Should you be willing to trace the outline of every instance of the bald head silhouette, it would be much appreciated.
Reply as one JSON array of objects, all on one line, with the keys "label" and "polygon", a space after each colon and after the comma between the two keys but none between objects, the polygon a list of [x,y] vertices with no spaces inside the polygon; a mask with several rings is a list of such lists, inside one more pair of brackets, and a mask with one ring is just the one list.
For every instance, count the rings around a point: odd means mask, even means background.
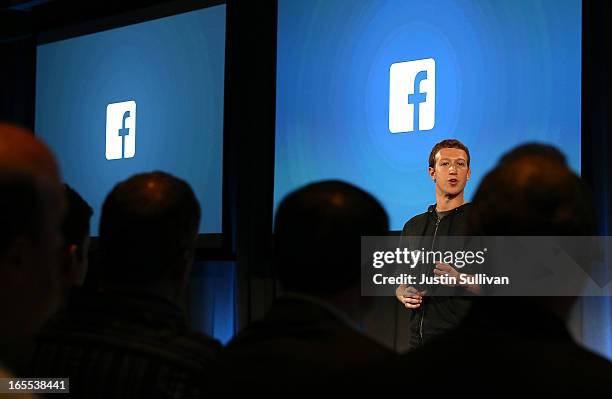
[{"label": "bald head silhouette", "polygon": [[49,149],[28,130],[11,124],[0,123],[0,310],[4,318],[1,335],[5,337],[31,334],[57,309],[60,297],[58,267],[58,252],[61,241],[60,223],[63,209],[59,169],[55,160]]},{"label": "bald head silhouette", "polygon": [[54,157],[51,152],[45,144],[35,138],[31,132],[24,128],[11,124],[0,122],[0,172],[4,174],[23,175],[37,178],[38,179],[47,179],[58,184],[60,183],[60,176],[59,169]]},{"label": "bald head silhouette", "polygon": [[100,241],[104,271],[104,279],[110,283],[145,283],[167,279],[168,273],[172,274],[174,267],[182,268],[193,252],[198,231],[200,216],[200,206],[191,188],[185,181],[163,172],[153,172],[135,175],[115,186],[104,202],[100,222]]},{"label": "bald head silhouette", "polygon": [[385,211],[377,200],[370,194],[350,184],[339,181],[326,181],[308,185],[288,195],[281,203],[276,214],[275,225],[276,272],[281,282],[287,290],[311,294],[333,294],[358,283],[361,270],[360,265],[360,254],[361,236],[386,234],[388,229],[388,219]]}]

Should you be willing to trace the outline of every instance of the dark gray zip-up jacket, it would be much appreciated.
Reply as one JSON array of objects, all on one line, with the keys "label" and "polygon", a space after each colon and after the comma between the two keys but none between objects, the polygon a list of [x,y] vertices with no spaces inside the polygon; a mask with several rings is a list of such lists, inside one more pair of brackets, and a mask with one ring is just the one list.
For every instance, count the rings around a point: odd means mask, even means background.
[{"label": "dark gray zip-up jacket", "polygon": [[[464,296],[455,296],[456,291],[464,288],[436,287],[436,296],[425,296],[421,305],[418,309],[410,310],[410,350],[416,349],[431,340],[455,328],[467,313],[474,297]],[[469,202],[452,210],[442,218],[438,218],[434,205],[429,206],[427,211],[412,218],[403,226],[402,235],[406,237],[417,236],[424,236],[415,243],[417,249],[423,248],[427,250],[444,250],[444,236],[466,236],[468,213],[472,206]],[[433,275],[434,265],[428,265],[426,272]]]}]

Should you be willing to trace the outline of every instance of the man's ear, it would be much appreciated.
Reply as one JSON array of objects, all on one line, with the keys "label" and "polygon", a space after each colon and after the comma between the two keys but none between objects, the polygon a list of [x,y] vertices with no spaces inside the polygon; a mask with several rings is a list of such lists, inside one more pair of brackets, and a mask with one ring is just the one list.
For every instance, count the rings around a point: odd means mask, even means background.
[{"label": "man's ear", "polygon": [[78,249],[76,244],[70,244],[68,247],[68,253],[76,259],[77,255],[77,249]]},{"label": "man's ear", "polygon": [[435,168],[429,167],[428,168],[428,172],[433,181],[435,182],[436,175],[435,170]]},{"label": "man's ear", "polygon": [[64,277],[73,285],[78,279],[78,272],[77,268],[78,262],[78,257],[77,250],[78,248],[76,244],[71,244],[64,248],[66,249],[63,251],[64,261],[62,262],[62,266]]},{"label": "man's ear", "polygon": [[469,180],[471,176],[471,170],[468,166],[467,176],[467,180]]}]

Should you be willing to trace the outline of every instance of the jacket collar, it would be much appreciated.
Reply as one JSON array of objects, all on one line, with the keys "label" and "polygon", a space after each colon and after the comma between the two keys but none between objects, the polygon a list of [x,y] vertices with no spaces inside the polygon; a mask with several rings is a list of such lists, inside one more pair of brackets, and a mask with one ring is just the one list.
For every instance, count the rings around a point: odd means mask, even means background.
[{"label": "jacket collar", "polygon": [[[454,213],[465,210],[471,206],[471,202],[465,202],[465,203],[448,211],[449,212]],[[430,213],[435,213],[436,211],[436,205],[435,203],[431,205],[430,205],[427,210]]]}]

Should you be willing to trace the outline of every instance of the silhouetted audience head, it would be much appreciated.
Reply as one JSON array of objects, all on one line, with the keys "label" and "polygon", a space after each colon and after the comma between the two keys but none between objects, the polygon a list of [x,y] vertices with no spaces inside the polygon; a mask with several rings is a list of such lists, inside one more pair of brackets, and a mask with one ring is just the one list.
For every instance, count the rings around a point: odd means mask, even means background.
[{"label": "silhouetted audience head", "polygon": [[105,284],[130,284],[145,285],[151,283],[164,282],[186,284],[193,256],[200,218],[200,206],[191,188],[185,181],[163,172],[154,172],[135,175],[116,185],[107,197],[103,205],[100,223],[100,245],[103,267],[103,279]]},{"label": "silhouetted audience head", "polygon": [[473,198],[474,208],[470,215],[470,230],[473,235],[523,236],[538,235],[560,236],[565,235],[587,235],[594,234],[596,226],[594,208],[589,191],[579,177],[575,175],[567,165],[564,156],[554,147],[542,144],[527,144],[518,147],[504,155],[496,167],[484,177]]},{"label": "silhouetted audience head", "polygon": [[0,123],[0,312],[3,318],[0,336],[20,336],[32,333],[58,308],[60,297],[58,262],[58,251],[61,244],[60,223],[64,206],[59,178],[59,170],[52,154],[44,144],[36,139],[30,131],[10,124]]},{"label": "silhouetted audience head", "polygon": [[53,155],[45,144],[35,138],[32,132],[24,128],[11,124],[0,122],[0,169],[3,174],[12,174],[34,178],[40,182],[44,182],[55,186],[54,189],[61,190],[60,183],[60,175],[59,168]]},{"label": "silhouetted audience head", "polygon": [[[517,147],[503,156],[496,167],[483,178],[473,199],[474,206],[469,219],[469,229],[471,234],[485,236],[584,236],[593,235],[596,230],[596,220],[592,199],[589,191],[579,177],[575,175],[567,165],[564,155],[555,148],[548,145],[531,143]],[[486,298],[488,303],[499,305],[503,302],[511,309],[532,304],[536,304],[562,318],[566,318],[576,297],[560,297]],[[577,280],[574,284],[582,284]]]},{"label": "silhouetted audience head", "polygon": [[69,185],[65,184],[64,189],[67,207],[62,226],[62,232],[64,240],[62,265],[65,288],[68,289],[73,286],[82,286],[88,269],[88,257],[90,229],[90,221],[93,214],[93,210],[89,204],[73,189]]},{"label": "silhouetted audience head", "polygon": [[550,145],[535,142],[522,144],[502,155],[497,164],[503,164],[514,160],[518,160],[522,158],[532,156],[544,158],[560,163],[558,164],[566,165],[567,163],[565,155],[561,153],[558,149]]},{"label": "silhouetted audience head", "polygon": [[341,291],[358,284],[360,276],[360,236],[386,235],[388,228],[388,220],[386,212],[375,198],[366,192],[352,185],[339,181],[326,181],[308,185],[288,195],[282,202],[277,211],[275,222],[276,271],[282,286],[288,290],[311,294],[328,294]]}]

